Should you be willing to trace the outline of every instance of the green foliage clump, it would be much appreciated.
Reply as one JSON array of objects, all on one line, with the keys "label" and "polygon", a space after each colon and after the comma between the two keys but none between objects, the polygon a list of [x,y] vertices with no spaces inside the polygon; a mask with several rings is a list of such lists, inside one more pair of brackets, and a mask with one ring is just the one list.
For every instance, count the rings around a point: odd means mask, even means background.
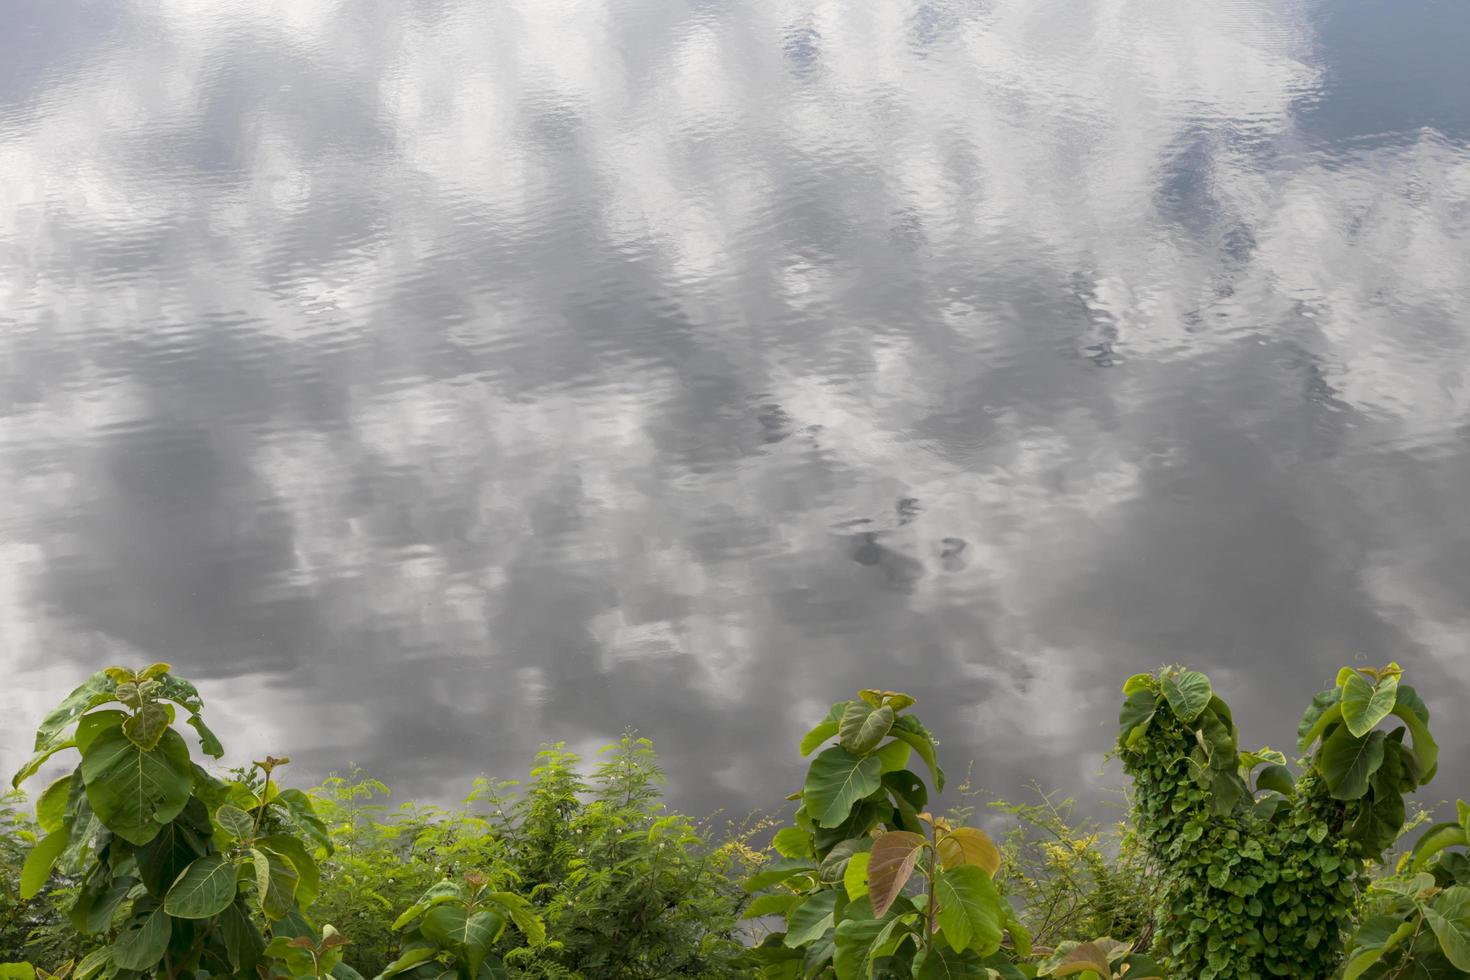
[{"label": "green foliage clump", "polygon": [[1114,937],[1142,950],[1151,944],[1154,911],[1160,887],[1159,870],[1136,833],[1126,824],[1108,828],[1076,820],[1073,801],[1038,791],[1039,803],[992,802],[990,807],[1015,819],[1015,825],[1000,841],[1002,864],[996,879],[1000,892],[1019,907],[1019,916],[1037,949],[1057,949],[1084,936]]},{"label": "green foliage clump", "polygon": [[493,804],[492,820],[506,870],[546,921],[549,942],[533,955],[507,957],[518,976],[536,980],[566,977],[614,980],[685,978],[701,980],[742,976],[739,916],[745,897],[734,881],[749,858],[737,839],[714,847],[707,832],[684,815],[665,813],[660,790],[663,779],[651,741],[629,734],[603,750],[604,758],[585,782],[577,771],[578,757],[555,745],[542,751],[524,793],[509,784],[486,788],[482,796]]},{"label": "green foliage clump", "polygon": [[1424,830],[1414,848],[1399,861],[1398,874],[1374,880],[1365,903],[1364,916],[1350,940],[1343,980],[1390,980],[1470,976],[1470,853],[1470,804],[1458,801],[1456,820],[1434,825]]},{"label": "green foliage clump", "polygon": [[42,792],[36,806],[37,824],[45,836],[28,852],[20,877],[20,898],[39,895],[56,870],[78,882],[66,914],[76,932],[91,939],[89,953],[76,965],[75,980],[98,978],[271,975],[276,950],[309,930],[300,912],[319,888],[319,870],[305,839],[326,843],[325,832],[304,793],[278,788],[271,773],[288,760],[267,758],[241,780],[222,783],[193,763],[187,744],[172,726],[181,708],[207,754],[219,758],[223,748],[202,720],[202,702],[194,686],[170,673],[168,664],[155,664],[140,671],[114,667],[95,675],[70,694],[39,726],[33,759],[14,777],[17,786],[57,753],[76,748],[81,763]]},{"label": "green foliage clump", "polygon": [[[1301,778],[1294,779],[1283,755],[1268,749],[1241,754],[1230,709],[1198,671],[1170,669],[1129,679],[1120,721],[1119,752],[1135,786],[1133,823],[1164,871],[1155,945],[1174,975],[1202,980],[1241,980],[1270,977],[1325,978],[1338,966],[1360,893],[1367,886],[1363,862],[1378,860],[1405,823],[1404,794],[1427,782],[1437,765],[1437,749],[1427,729],[1428,710],[1393,665],[1380,671],[1343,670],[1335,686],[1315,697],[1300,726],[1300,751],[1314,751]],[[1406,723],[1387,734],[1377,726],[1392,715]]]},{"label": "green foliage clump", "polygon": [[826,717],[801,740],[803,756],[834,739],[810,764],[792,826],[777,832],[773,844],[781,857],[748,879],[746,888],[759,894],[745,914],[783,918],[785,927],[771,933],[750,955],[761,980],[901,978],[924,980],[1023,976],[1001,949],[1008,934],[1017,955],[1029,955],[1030,939],[992,882],[1001,858],[993,841],[980,828],[957,827],[928,813],[929,787],[908,765],[915,754],[924,763],[937,791],[946,784],[931,735],[908,710],[915,699],[895,691],[863,690],[857,699],[834,704]]},{"label": "green foliage clump", "polygon": [[78,959],[85,951],[85,943],[65,921],[63,907],[69,903],[74,882],[61,876],[54,877],[49,887],[26,898],[21,897],[21,873],[27,857],[43,835],[27,810],[25,794],[17,791],[0,794],[0,957],[22,957],[38,963],[57,964]]}]

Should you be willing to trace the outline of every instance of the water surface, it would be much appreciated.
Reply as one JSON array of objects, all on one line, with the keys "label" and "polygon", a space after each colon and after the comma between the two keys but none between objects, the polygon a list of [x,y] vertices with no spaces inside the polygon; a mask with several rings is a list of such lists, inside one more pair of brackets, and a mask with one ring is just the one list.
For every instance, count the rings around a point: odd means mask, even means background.
[{"label": "water surface", "polygon": [[1098,0],[250,0],[10,0],[0,39],[0,761],[13,767],[37,717],[97,665],[163,659],[201,681],[233,760],[288,751],[302,780],[357,762],[409,794],[451,797],[477,773],[514,774],[544,739],[590,749],[634,724],[660,745],[678,803],[697,808],[773,805],[800,779],[794,740],[828,702],[868,685],[911,690],[955,771],[974,758],[976,785],[1012,794],[1030,778],[1102,801],[1120,779],[1103,765],[1124,676],[1169,661],[1204,667],[1233,703],[1247,743],[1287,744],[1304,702],[1345,663],[1403,662],[1436,713],[1446,759],[1438,796],[1470,790],[1467,653],[1470,613],[1470,6],[1445,0]]}]

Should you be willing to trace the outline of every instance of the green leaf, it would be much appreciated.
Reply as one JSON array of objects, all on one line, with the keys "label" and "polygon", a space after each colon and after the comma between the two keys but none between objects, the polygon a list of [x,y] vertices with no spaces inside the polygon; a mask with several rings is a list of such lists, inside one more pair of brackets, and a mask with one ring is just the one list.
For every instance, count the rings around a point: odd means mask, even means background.
[{"label": "green leaf", "polygon": [[941,872],[936,883],[939,911],[938,919],[942,933],[954,950],[973,949],[983,957],[999,949],[1003,936],[1004,911],[1001,906],[1003,902],[986,872],[977,865],[963,865]]},{"label": "green leaf", "polygon": [[926,950],[921,951],[914,961],[913,974],[914,980],[981,980],[988,976],[987,969],[973,951],[957,952],[946,946],[936,945]]},{"label": "green leaf", "polygon": [[850,919],[839,923],[835,935],[833,965],[839,980],[854,978],[866,978],[874,976],[875,961],[892,955],[910,935],[910,927],[903,917],[894,916],[885,920],[873,919]]},{"label": "green leaf", "polygon": [[66,806],[75,774],[69,774],[54,781],[40,796],[36,805],[36,818],[38,826],[47,833],[60,829],[64,823]]},{"label": "green leaf", "polygon": [[804,859],[781,859],[771,863],[745,880],[742,884],[743,889],[749,893],[777,884],[799,874],[810,874],[815,876],[818,868],[813,861]]},{"label": "green leaf", "polygon": [[137,747],[145,751],[153,750],[172,720],[169,707],[155,702],[147,702],[142,705],[136,713],[126,719],[121,726],[123,732]]},{"label": "green leaf", "polygon": [[936,792],[942,792],[945,785],[945,775],[937,760],[936,750],[932,737],[912,715],[902,715],[895,720],[891,733],[895,737],[909,744],[929,768]]},{"label": "green leaf", "polygon": [[1412,754],[1419,768],[1421,785],[1429,783],[1437,769],[1438,747],[1429,730],[1426,716],[1428,712],[1411,687],[1401,684],[1398,689],[1398,698],[1392,713],[1404,721],[1412,738]]},{"label": "green leaf", "polygon": [[214,820],[231,838],[241,841],[248,841],[253,839],[255,832],[255,825],[254,818],[243,809],[235,805],[226,803],[220,806],[215,814]]},{"label": "green leaf", "polygon": [[1360,672],[1353,671],[1342,688],[1341,702],[1343,719],[1349,731],[1355,736],[1364,736],[1390,715],[1396,703],[1399,678],[1395,674],[1384,678],[1375,686],[1368,682]]},{"label": "green leaf", "polygon": [[822,827],[836,827],[844,821],[857,801],[875,792],[881,786],[881,761],[875,757],[856,757],[840,746],[835,746],[820,753],[811,764],[803,791],[804,800],[813,819]]},{"label": "green leaf", "polygon": [[1429,907],[1424,909],[1424,917],[1431,927],[1445,957],[1460,971],[1470,971],[1470,887],[1456,886],[1446,889],[1437,896]]},{"label": "green leaf", "polygon": [[835,907],[839,894],[836,890],[829,889],[815,893],[789,914],[784,945],[791,948],[804,946],[821,938],[834,927]]},{"label": "green leaf", "polygon": [[837,925],[834,939],[835,947],[833,966],[838,980],[863,980],[869,975],[867,966],[874,941],[891,925],[878,919],[856,919],[842,921]]},{"label": "green leaf", "polygon": [[39,753],[51,746],[63,730],[87,711],[111,700],[117,684],[105,671],[93,675],[70,693],[42,722],[37,731],[33,750]]},{"label": "green leaf", "polygon": [[536,913],[533,906],[524,898],[512,892],[491,892],[485,897],[503,907],[531,946],[538,946],[546,943],[546,928],[540,917]]},{"label": "green leaf", "polygon": [[257,843],[273,855],[277,855],[287,860],[295,870],[298,878],[295,890],[295,901],[300,908],[307,908],[315,901],[320,889],[320,873],[317,863],[301,841],[289,835],[276,834],[257,839]]},{"label": "green leaf", "polygon": [[810,834],[796,827],[786,827],[778,831],[773,837],[772,844],[777,853],[786,858],[801,858],[814,859],[815,855]]},{"label": "green leaf", "polygon": [[28,779],[36,773],[51,757],[60,752],[76,746],[75,740],[68,739],[49,745],[34,756],[15,773],[12,779],[13,787],[18,788]]},{"label": "green leaf", "polygon": [[285,857],[253,846],[248,850],[253,863],[257,890],[257,900],[262,912],[269,920],[283,919],[292,909],[298,878],[296,870]]},{"label": "green leaf", "polygon": [[145,751],[132,742],[120,729],[109,729],[98,736],[84,752],[81,767],[87,798],[97,815],[109,830],[131,843],[141,845],[152,839],[160,829],[182,811],[192,792],[193,780],[187,747],[175,732],[166,730],[155,749]]},{"label": "green leaf", "polygon": [[1273,764],[1261,770],[1256,777],[1256,791],[1269,790],[1279,792],[1286,796],[1295,796],[1295,781],[1291,772],[1286,766]]},{"label": "green leaf", "polygon": [[112,958],[117,967],[130,970],[146,970],[156,965],[162,958],[167,948],[172,929],[171,920],[162,907],[152,899],[142,899],[135,905],[133,915],[122,927],[112,946]]},{"label": "green leaf", "polygon": [[1323,745],[1320,755],[1319,768],[1332,796],[1340,800],[1358,800],[1367,793],[1371,776],[1383,762],[1385,736],[1382,731],[1375,731],[1364,737],[1355,737],[1344,726],[1334,730]]},{"label": "green leaf", "polygon": [[825,718],[804,735],[800,743],[800,752],[803,757],[808,756],[817,747],[838,733],[840,720],[850,702],[844,701],[833,704]]},{"label": "green leaf", "polygon": [[1209,680],[1205,675],[1197,671],[1187,669],[1167,672],[1161,678],[1164,696],[1176,717],[1186,724],[1193,723],[1209,704],[1213,694]]},{"label": "green leaf", "polygon": [[180,815],[159,831],[152,840],[137,849],[136,854],[140,877],[148,892],[158,899],[163,899],[176,880],[195,860],[209,853],[209,827],[207,813],[202,802],[195,798],[190,801]]},{"label": "green leaf", "polygon": [[35,980],[35,969],[30,963],[0,963],[0,980]]},{"label": "green leaf", "polygon": [[877,747],[893,726],[895,714],[891,707],[885,706],[875,708],[864,701],[850,702],[839,723],[839,745],[856,755],[865,755]]},{"label": "green leaf", "polygon": [[882,770],[885,775],[893,772],[906,771],[906,767],[913,748],[908,743],[895,739],[878,748],[874,755],[882,761]]},{"label": "green leaf", "polygon": [[910,877],[925,845],[924,837],[916,833],[897,831],[881,835],[874,842],[868,864],[868,880],[869,898],[876,916],[882,918],[894,904]]},{"label": "green leaf", "polygon": [[1146,734],[1148,725],[1157,711],[1158,697],[1150,688],[1139,688],[1130,693],[1125,700],[1119,716],[1119,742],[1127,748],[1135,744]]},{"label": "green leaf", "polygon": [[1305,712],[1298,726],[1298,750],[1305,753],[1332,722],[1341,719],[1341,688],[1333,687],[1314,696],[1311,703]]},{"label": "green leaf", "polygon": [[236,867],[220,855],[209,855],[193,862],[171,887],[164,901],[164,910],[172,917],[195,920],[212,918],[225,910],[234,901],[237,885]]},{"label": "green leaf", "polygon": [[55,862],[65,850],[70,840],[70,831],[64,828],[52,832],[38,842],[26,855],[20,877],[20,897],[26,901],[39,894],[49,877]]},{"label": "green leaf", "polygon": [[849,899],[855,901],[868,895],[868,870],[871,857],[871,852],[860,852],[853,855],[844,870],[843,885]]},{"label": "green leaf", "polygon": [[795,906],[803,900],[803,896],[788,892],[756,896],[742,911],[740,919],[750,919],[773,915],[778,915],[785,918]]},{"label": "green leaf", "polygon": [[378,976],[377,980],[381,980],[406,971],[430,960],[436,955],[436,950],[431,947],[423,946],[406,952],[387,966]]}]

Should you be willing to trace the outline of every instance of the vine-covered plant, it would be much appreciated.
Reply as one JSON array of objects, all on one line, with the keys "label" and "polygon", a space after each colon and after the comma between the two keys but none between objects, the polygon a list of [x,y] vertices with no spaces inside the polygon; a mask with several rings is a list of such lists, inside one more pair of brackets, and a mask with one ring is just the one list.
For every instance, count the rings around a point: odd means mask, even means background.
[{"label": "vine-covered plant", "polygon": [[[1118,747],[1127,772],[1134,780],[1133,818],[1138,832],[1164,868],[1155,947],[1172,975],[1203,980],[1263,977],[1326,978],[1339,963],[1355,905],[1365,885],[1364,861],[1378,861],[1405,824],[1405,796],[1434,776],[1438,751],[1428,729],[1428,709],[1393,664],[1381,670],[1343,669],[1333,687],[1315,696],[1299,727],[1299,751],[1311,754],[1299,779],[1293,776],[1282,754],[1268,749],[1242,753],[1230,710],[1202,673],[1175,668],[1131,677],[1125,686]],[[1378,727],[1391,717],[1404,723],[1388,732]]]},{"label": "vine-covered plant", "polygon": [[310,903],[318,887],[318,868],[303,835],[325,844],[327,835],[304,793],[279,789],[271,774],[288,760],[267,758],[235,782],[220,782],[194,763],[183,737],[172,727],[181,708],[207,756],[220,757],[223,747],[201,719],[202,701],[196,689],[160,662],[137,672],[117,666],[96,674],[71,693],[39,726],[33,757],[14,778],[17,787],[57,753],[74,748],[81,754],[75,770],[52,783],[37,800],[37,822],[46,835],[28,854],[21,876],[21,894],[28,898],[38,893],[55,870],[80,881],[68,913],[72,925],[96,944],[75,968],[74,980],[118,977],[255,976],[259,968],[270,974],[266,934],[277,931],[288,941],[306,930],[299,908]]},{"label": "vine-covered plant", "polygon": [[1365,917],[1350,940],[1343,980],[1388,980],[1470,976],[1470,854],[1470,805],[1460,800],[1455,821],[1437,824],[1424,830],[1413,849],[1401,859],[1397,875],[1375,880],[1369,891]]},{"label": "vine-covered plant", "polygon": [[[792,826],[778,831],[772,844],[781,857],[746,881],[747,891],[762,892],[747,909],[747,917],[775,916],[784,920],[784,928],[772,933],[751,953],[760,978],[777,978],[942,978],[1022,976],[1000,950],[1007,931],[1018,953],[1029,953],[1029,939],[990,879],[999,866],[999,851],[987,835],[977,828],[955,827],[927,812],[929,787],[908,765],[913,754],[923,761],[938,791],[945,785],[931,735],[908,710],[915,699],[898,692],[863,690],[858,699],[834,704],[826,717],[801,740],[801,754],[808,755],[833,738],[837,739],[811,762]],[[911,879],[922,883],[920,894],[905,894]]]}]

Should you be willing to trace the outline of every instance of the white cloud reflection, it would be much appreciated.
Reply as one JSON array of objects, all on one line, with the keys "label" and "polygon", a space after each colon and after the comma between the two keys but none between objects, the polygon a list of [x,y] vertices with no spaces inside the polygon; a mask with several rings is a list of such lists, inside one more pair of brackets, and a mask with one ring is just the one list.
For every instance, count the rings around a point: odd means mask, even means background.
[{"label": "white cloud reflection", "polygon": [[[919,687],[958,753],[1032,740],[1033,753],[981,780],[1011,787],[1022,768],[1068,757],[1062,781],[1094,780],[1118,678],[1162,659],[1193,657],[1247,685],[1246,662],[1296,657],[1294,681],[1244,720],[1271,726],[1330,670],[1342,637],[1417,644],[1427,670],[1454,672],[1435,650],[1464,629],[1462,609],[1417,598],[1470,563],[1431,532],[1459,497],[1470,284],[1470,156],[1431,130],[1395,144],[1322,148],[1301,137],[1298,115],[1326,95],[1307,10],[1290,3],[806,2],[214,3],[134,4],[115,35],[72,57],[0,116],[0,345],[10,394],[0,419],[6,564],[0,595],[6,667],[0,762],[15,764],[34,717],[102,657],[169,657],[210,678],[240,753],[297,748],[309,768],[369,761],[431,792],[437,781],[524,757],[538,738],[595,741],[634,721],[668,742],[676,779],[748,787],[749,759],[782,752],[802,723],[780,705],[839,696],[859,682]],[[271,678],[277,702],[240,697]],[[1325,567],[1305,583],[1294,559]],[[279,720],[310,702],[312,721]]]}]

